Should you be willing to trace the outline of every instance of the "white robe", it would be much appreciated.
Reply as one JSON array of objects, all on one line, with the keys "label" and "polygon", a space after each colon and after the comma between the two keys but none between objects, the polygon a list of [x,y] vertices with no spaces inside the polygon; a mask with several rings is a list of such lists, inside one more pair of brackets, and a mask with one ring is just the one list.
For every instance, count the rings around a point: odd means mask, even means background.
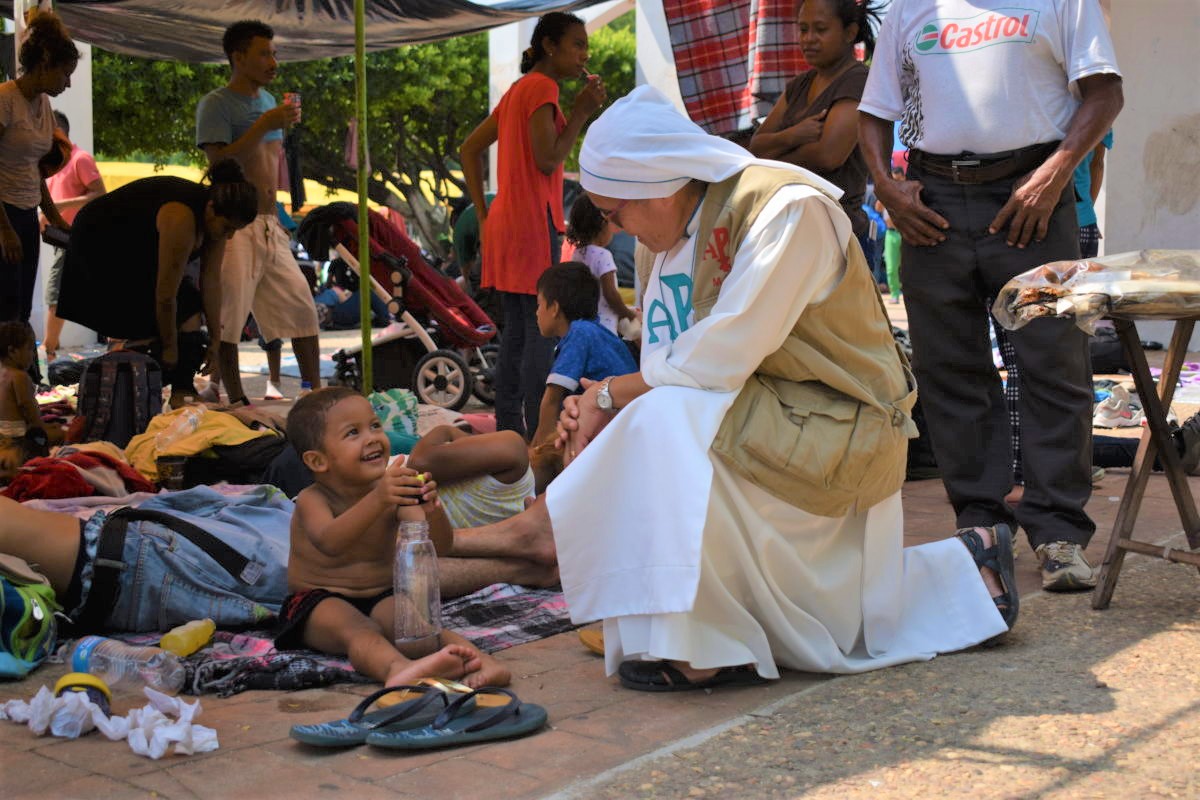
[{"label": "white robe", "polygon": [[762,677],[778,678],[777,665],[815,672],[855,672],[916,660],[974,645],[1006,629],[966,549],[955,539],[904,549],[900,493],[865,511],[839,518],[819,517],[784,503],[731,471],[709,448],[740,388],[763,358],[778,349],[806,306],[827,297],[843,274],[851,225],[835,204],[814,190],[797,185],[778,192],[750,228],[710,315],[696,324],[689,304],[695,242],[688,237],[657,259],[643,300],[642,377],[654,388],[620,411],[608,426],[548,488],[547,503],[555,534],[562,583],[574,622],[603,619],[608,673],[627,659],[675,659],[703,668],[754,663]]}]

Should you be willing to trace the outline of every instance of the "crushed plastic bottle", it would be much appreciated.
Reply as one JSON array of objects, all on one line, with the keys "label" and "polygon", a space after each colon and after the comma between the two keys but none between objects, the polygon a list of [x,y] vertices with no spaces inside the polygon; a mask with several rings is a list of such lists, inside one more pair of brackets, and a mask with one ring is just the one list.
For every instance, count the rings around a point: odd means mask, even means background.
[{"label": "crushed plastic bottle", "polygon": [[155,438],[155,449],[158,454],[162,454],[174,443],[194,433],[198,428],[207,409],[202,406],[187,406],[174,413],[174,418],[171,423],[159,432]]},{"label": "crushed plastic bottle", "polygon": [[84,672],[97,676],[113,690],[146,686],[168,694],[177,694],[183,687],[186,677],[186,670],[178,657],[160,648],[131,646],[120,641],[98,636],[85,636],[78,641],[71,652],[70,665],[75,672]]}]

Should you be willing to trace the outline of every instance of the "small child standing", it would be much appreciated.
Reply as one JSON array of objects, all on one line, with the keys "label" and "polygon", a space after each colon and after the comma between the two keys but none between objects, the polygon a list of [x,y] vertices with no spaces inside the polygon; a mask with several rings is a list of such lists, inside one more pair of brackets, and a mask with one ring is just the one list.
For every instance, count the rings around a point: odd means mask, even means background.
[{"label": "small child standing", "polygon": [[557,454],[549,451],[563,400],[570,394],[582,391],[581,379],[600,380],[608,377],[636,372],[638,368],[627,346],[615,333],[600,325],[596,320],[599,293],[599,284],[587,266],[578,262],[568,262],[546,269],[537,282],[537,321],[541,334],[546,337],[560,337],[540,408],[538,428],[531,443],[533,468],[538,492],[544,491],[545,486],[562,467]]},{"label": "small child standing", "polygon": [[31,429],[46,430],[38,409],[34,385],[28,371],[36,359],[36,342],[33,330],[28,323],[19,321],[0,322],[0,435],[15,439],[22,437]]},{"label": "small child standing", "polygon": [[317,390],[299,399],[289,414],[287,427],[293,444],[316,481],[298,495],[292,523],[288,572],[289,594],[281,609],[276,645],[281,649],[301,644],[326,653],[347,655],[356,670],[389,686],[410,683],[427,676],[457,679],[472,687],[507,685],[511,677],[507,669],[456,633],[442,631],[444,647],[431,654],[411,660],[397,650],[392,639],[395,604],[406,600],[392,596],[392,568],[398,520],[429,520],[434,548],[443,555],[452,547],[453,532],[437,500],[436,485],[403,464],[388,465],[389,443],[374,409],[361,395],[343,386]]},{"label": "small child standing", "polygon": [[566,233],[566,240],[576,248],[570,260],[581,263],[588,267],[600,285],[600,295],[596,316],[599,323],[617,335],[619,319],[635,319],[635,312],[626,305],[618,289],[616,278],[616,264],[610,251],[606,249],[615,232],[615,226],[605,218],[585,194],[581,194],[572,207]]}]

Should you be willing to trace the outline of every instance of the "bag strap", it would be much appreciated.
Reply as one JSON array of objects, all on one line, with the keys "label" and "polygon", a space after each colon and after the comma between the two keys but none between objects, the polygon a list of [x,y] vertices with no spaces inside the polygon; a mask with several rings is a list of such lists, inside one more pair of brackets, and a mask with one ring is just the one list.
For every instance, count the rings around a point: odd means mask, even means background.
[{"label": "bag strap", "polygon": [[106,526],[115,519],[121,520],[126,526],[133,521],[147,521],[157,523],[190,541],[211,557],[229,574],[243,584],[254,585],[262,577],[265,565],[259,562],[246,557],[216,536],[192,523],[164,512],[153,510],[128,507],[118,510],[109,516]]},{"label": "bag strap", "polygon": [[140,433],[148,429],[149,421],[148,379],[145,361],[136,359],[129,362],[132,373],[132,385],[134,409],[135,432]]},{"label": "bag strap", "polygon": [[101,373],[96,401],[96,409],[88,426],[84,441],[101,436],[106,432],[111,421],[112,403],[117,374],[118,366],[113,360],[101,358],[99,364]]}]

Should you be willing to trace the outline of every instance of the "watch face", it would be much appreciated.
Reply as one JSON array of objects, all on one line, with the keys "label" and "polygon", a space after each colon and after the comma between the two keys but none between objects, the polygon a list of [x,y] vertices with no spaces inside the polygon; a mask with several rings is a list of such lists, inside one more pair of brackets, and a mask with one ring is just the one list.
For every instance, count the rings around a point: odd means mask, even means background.
[{"label": "watch face", "polygon": [[607,386],[599,392],[597,396],[597,406],[603,410],[610,410],[612,407],[612,398]]}]

